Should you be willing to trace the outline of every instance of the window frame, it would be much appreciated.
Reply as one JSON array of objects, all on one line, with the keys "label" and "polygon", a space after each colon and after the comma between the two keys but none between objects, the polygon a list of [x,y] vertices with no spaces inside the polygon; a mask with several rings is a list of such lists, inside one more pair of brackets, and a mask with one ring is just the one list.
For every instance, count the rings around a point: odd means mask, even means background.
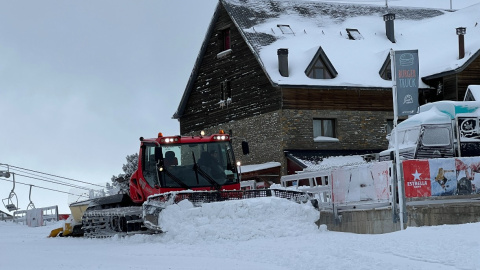
[{"label": "window frame", "polygon": [[330,79],[333,77],[332,76],[321,59],[319,58],[318,57],[311,67],[307,74],[308,77],[314,79]]},{"label": "window frame", "polygon": [[225,80],[220,83],[220,100],[227,100],[232,98],[231,80]]},{"label": "window frame", "polygon": [[392,74],[391,63],[390,54],[388,54],[381,68],[380,69],[379,74],[382,79],[391,81],[392,79]]},{"label": "window frame", "polygon": [[220,46],[220,50],[221,52],[224,51],[231,49],[231,33],[230,28],[220,29],[220,42],[221,42]]},{"label": "window frame", "polygon": [[[313,118],[312,124],[313,132],[313,138],[322,137],[337,138],[337,129],[336,131],[337,125],[336,121],[337,122],[335,118]],[[327,121],[331,122],[331,127],[330,127],[332,134],[332,136],[327,135],[326,132],[329,132],[324,129],[325,123]],[[316,131],[316,123],[320,122],[319,126],[320,128],[320,133],[322,134],[317,134]]]}]

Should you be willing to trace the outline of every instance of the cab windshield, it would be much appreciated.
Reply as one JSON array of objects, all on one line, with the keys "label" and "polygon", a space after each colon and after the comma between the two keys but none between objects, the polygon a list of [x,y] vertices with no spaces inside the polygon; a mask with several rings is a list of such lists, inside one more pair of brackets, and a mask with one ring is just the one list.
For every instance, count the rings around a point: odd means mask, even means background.
[{"label": "cab windshield", "polygon": [[[412,147],[416,145],[419,137],[420,131],[420,127],[413,127],[415,128],[411,128],[402,130],[398,130],[398,137],[399,139],[398,144],[399,144],[399,148],[403,148]],[[389,143],[389,148],[394,148],[395,146],[395,133],[394,131],[390,134]]]},{"label": "cab windshield", "polygon": [[[150,166],[150,169],[144,173],[144,177],[151,186],[157,185],[161,187],[176,188],[182,187],[185,188],[204,187],[216,185],[225,185],[238,183],[238,177],[237,170],[234,159],[233,151],[229,142],[211,142],[207,143],[176,144],[157,146],[147,146],[145,160],[147,164],[149,161],[154,162],[155,166]],[[157,156],[155,158],[155,152],[157,152]],[[152,177],[147,178],[147,174]]]}]

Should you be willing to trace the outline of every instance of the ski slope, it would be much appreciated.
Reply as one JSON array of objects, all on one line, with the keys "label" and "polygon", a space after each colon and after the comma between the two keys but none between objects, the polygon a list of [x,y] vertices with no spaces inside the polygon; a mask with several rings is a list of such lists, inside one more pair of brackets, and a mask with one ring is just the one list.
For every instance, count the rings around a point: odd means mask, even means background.
[{"label": "ski slope", "polygon": [[60,227],[60,223],[34,228],[9,222],[0,221],[0,269],[159,269],[264,269],[268,270],[303,269],[480,269],[480,223],[431,227],[409,228],[403,231],[380,235],[365,235],[327,231],[326,226],[317,227],[314,223],[319,214],[312,206],[298,204],[276,198],[258,198],[249,200],[212,203],[197,209],[187,202],[168,207],[161,215],[167,233],[155,235],[136,235],[122,238],[96,239],[74,238],[46,238],[52,228]]}]

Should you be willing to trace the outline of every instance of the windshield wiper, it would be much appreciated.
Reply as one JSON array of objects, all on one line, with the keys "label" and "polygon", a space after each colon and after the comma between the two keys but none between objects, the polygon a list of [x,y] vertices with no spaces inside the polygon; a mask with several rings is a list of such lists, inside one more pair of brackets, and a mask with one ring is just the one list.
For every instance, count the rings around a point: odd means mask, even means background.
[{"label": "windshield wiper", "polygon": [[194,163],[193,169],[196,173],[197,177],[197,184],[198,182],[198,174],[199,174],[203,177],[218,191],[220,191],[221,187],[221,185],[217,182],[208,174],[202,169],[198,165],[195,159],[195,156],[192,150],[193,159]]},{"label": "windshield wiper", "polygon": [[165,166],[163,172],[183,188],[187,189],[191,188],[190,187],[177,177],[171,173],[166,169],[166,167]]}]

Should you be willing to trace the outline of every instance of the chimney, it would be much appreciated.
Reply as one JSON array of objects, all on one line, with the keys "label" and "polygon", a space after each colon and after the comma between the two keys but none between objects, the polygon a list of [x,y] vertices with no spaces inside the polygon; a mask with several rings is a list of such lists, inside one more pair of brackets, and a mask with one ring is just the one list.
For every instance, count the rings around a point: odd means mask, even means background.
[{"label": "chimney", "polygon": [[277,50],[278,59],[279,69],[280,75],[284,77],[288,77],[288,49],[284,48],[281,48]]},{"label": "chimney", "polygon": [[389,13],[382,16],[385,22],[386,30],[386,35],[389,40],[393,43],[395,43],[394,26],[395,14],[391,13]]},{"label": "chimney", "polygon": [[459,27],[455,29],[458,36],[459,46],[459,59],[460,59],[464,58],[465,54],[464,40],[464,36],[466,33],[466,27]]}]

